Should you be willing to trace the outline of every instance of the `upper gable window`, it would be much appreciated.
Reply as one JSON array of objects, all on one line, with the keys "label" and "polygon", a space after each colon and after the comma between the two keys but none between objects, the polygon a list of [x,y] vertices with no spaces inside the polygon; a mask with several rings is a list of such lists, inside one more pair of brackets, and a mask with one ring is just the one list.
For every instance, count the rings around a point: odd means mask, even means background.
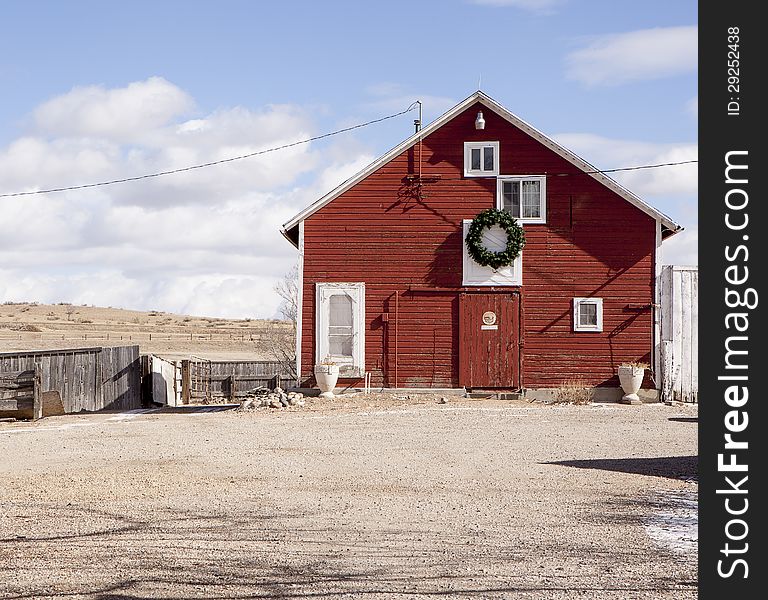
[{"label": "upper gable window", "polygon": [[503,176],[498,178],[497,201],[497,208],[508,212],[521,223],[546,223],[546,176]]},{"label": "upper gable window", "polygon": [[464,175],[468,177],[487,176],[496,176],[499,172],[499,142],[464,142]]}]

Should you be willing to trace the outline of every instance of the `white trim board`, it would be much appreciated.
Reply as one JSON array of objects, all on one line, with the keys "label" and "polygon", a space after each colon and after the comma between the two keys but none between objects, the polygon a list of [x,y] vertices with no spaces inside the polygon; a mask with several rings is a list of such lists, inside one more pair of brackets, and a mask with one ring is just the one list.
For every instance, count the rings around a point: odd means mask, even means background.
[{"label": "white trim board", "polygon": [[[340,365],[340,377],[362,377],[365,372],[365,282],[316,282],[315,349],[315,366],[328,357]],[[352,357],[330,355],[329,341],[328,337],[329,329],[329,321],[328,302],[333,295],[343,295],[351,299],[352,309]]]},{"label": "white trim board", "polygon": [[298,295],[297,302],[296,329],[295,349],[296,369],[296,385],[300,385],[302,376],[301,372],[302,362],[301,358],[302,348],[303,307],[304,287],[304,224],[302,221],[299,225],[299,243],[298,248],[299,252],[297,282],[297,291]]},{"label": "white trim board", "polygon": [[[517,287],[522,285],[522,251],[511,265],[497,269],[478,264],[470,256],[467,248],[466,239],[472,220],[464,219],[462,225],[462,286],[513,286]],[[484,231],[483,236],[484,245],[495,251],[502,249],[506,246],[506,233],[497,225]]]}]

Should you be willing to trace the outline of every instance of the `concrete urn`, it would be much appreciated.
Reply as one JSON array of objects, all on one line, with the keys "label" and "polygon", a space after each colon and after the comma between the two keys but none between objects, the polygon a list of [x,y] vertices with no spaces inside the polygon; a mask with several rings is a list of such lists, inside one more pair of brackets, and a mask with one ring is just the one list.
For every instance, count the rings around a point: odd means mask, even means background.
[{"label": "concrete urn", "polygon": [[621,386],[624,393],[621,402],[627,404],[639,404],[642,402],[638,396],[638,392],[641,387],[645,371],[645,367],[632,365],[621,365],[618,369],[618,374]]},{"label": "concrete urn", "polygon": [[339,375],[339,366],[335,364],[319,364],[314,366],[314,373],[317,384],[320,391],[320,397],[333,398],[334,396],[333,389],[334,391]]}]

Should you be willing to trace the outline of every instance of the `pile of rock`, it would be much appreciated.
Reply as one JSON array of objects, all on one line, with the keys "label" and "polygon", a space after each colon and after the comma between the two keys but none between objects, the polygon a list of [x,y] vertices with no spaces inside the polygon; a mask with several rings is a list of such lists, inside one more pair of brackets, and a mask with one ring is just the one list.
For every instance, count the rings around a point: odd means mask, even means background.
[{"label": "pile of rock", "polygon": [[238,409],[242,411],[256,409],[261,407],[274,408],[302,407],[306,404],[302,393],[294,392],[287,392],[278,386],[273,390],[263,387],[259,387],[248,391],[245,396]]}]

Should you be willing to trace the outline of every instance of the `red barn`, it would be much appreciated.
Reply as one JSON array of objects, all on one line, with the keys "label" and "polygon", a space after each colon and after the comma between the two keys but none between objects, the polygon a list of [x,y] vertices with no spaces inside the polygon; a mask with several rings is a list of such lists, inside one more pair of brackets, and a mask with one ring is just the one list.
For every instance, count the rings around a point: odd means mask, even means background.
[{"label": "red barn", "polygon": [[[329,356],[341,366],[339,385],[360,386],[367,372],[375,388],[457,388],[492,390],[524,390],[530,397],[544,397],[554,389],[574,384],[599,388],[604,399],[619,398],[617,368],[622,362],[641,361],[658,367],[658,297],[659,253],[662,240],[682,229],[671,219],[478,91],[291,219],[283,228],[283,235],[298,248],[300,257],[300,302],[296,365],[303,385],[313,385],[313,366]],[[476,263],[468,254],[466,236],[470,224],[477,215],[488,208],[507,210],[523,228],[527,244],[513,263],[496,269]],[[484,246],[493,251],[504,248],[506,232],[494,227],[484,229]],[[654,387],[649,375],[643,387]]]}]

